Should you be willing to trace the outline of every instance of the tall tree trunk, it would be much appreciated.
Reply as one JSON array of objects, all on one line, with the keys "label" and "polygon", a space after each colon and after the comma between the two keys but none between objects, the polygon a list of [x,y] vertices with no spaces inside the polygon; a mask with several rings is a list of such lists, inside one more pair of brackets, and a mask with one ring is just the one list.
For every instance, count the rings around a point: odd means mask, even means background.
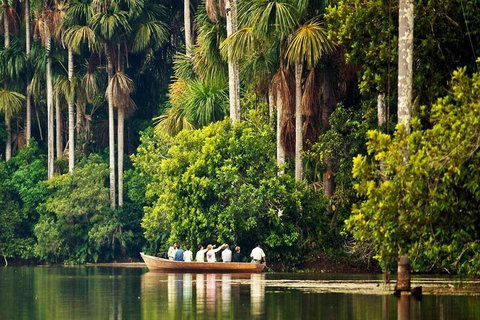
[{"label": "tall tree trunk", "polygon": [[53,83],[51,65],[51,37],[50,32],[51,31],[47,30],[46,43],[46,52],[47,56],[46,75],[47,97],[47,122],[48,126],[47,143],[48,152],[47,153],[47,160],[48,168],[47,173],[48,179],[53,178],[54,168],[54,125],[53,102]]},{"label": "tall tree trunk", "polygon": [[68,142],[69,150],[68,152],[69,156],[69,172],[73,172],[75,161],[75,129],[74,100],[72,86],[72,82],[74,70],[74,60],[73,51],[68,47],[68,76],[70,88],[69,87],[68,102],[68,138],[69,144]]},{"label": "tall tree trunk", "polygon": [[62,157],[63,151],[62,127],[62,119],[60,107],[60,96],[59,92],[56,93],[55,102],[55,111],[56,127],[55,125],[56,133],[56,158],[59,159]]},{"label": "tall tree trunk", "polygon": [[281,133],[283,121],[283,102],[280,88],[277,84],[277,95],[276,99],[277,105],[277,122],[276,126],[277,132],[277,164],[280,169],[278,174],[280,175],[284,174],[285,155],[285,151],[282,142]]},{"label": "tall tree trunk", "polygon": [[[30,144],[31,132],[32,123],[31,112],[31,99],[30,80],[30,75],[28,72],[26,80],[27,81],[26,94],[26,122],[25,135],[27,146]],[[29,0],[25,0],[25,15],[26,33],[25,31],[26,39],[26,54],[28,60],[30,56],[31,46],[31,42],[30,19],[30,5]]]},{"label": "tall tree trunk", "polygon": [[302,89],[301,84],[303,67],[301,63],[296,63],[295,68],[295,178],[298,182],[302,180],[302,168],[303,170],[302,156],[301,154],[303,150],[303,122],[301,109],[302,93]]},{"label": "tall tree trunk", "polygon": [[[410,133],[411,106],[412,100],[413,57],[414,10],[414,0],[399,0],[399,15],[398,72],[398,122],[404,124],[406,132]],[[410,280],[409,257],[408,252],[403,252],[400,248],[396,289],[403,291],[410,291]],[[409,150],[404,150],[404,164],[407,165]],[[408,264],[408,271],[402,269]]]},{"label": "tall tree trunk", "polygon": [[185,38],[186,52],[187,56],[191,57],[192,39],[191,18],[190,15],[190,0],[184,0],[184,20]]},{"label": "tall tree trunk", "polygon": [[413,61],[413,44],[414,22],[414,0],[399,0],[399,21],[398,62],[398,122],[401,123],[403,122],[408,133],[410,130],[412,91]]},{"label": "tall tree trunk", "polygon": [[268,98],[269,114],[269,118],[271,122],[274,112],[275,108],[275,104],[273,88],[272,84],[270,84],[268,88]]},{"label": "tall tree trunk", "polygon": [[380,127],[386,124],[387,120],[386,113],[385,94],[383,93],[381,93],[377,95],[377,108],[378,122],[378,126]]},{"label": "tall tree trunk", "polygon": [[[11,122],[11,116],[8,109],[8,106],[5,106],[5,120],[7,133],[6,148],[5,157],[6,161],[10,160],[12,155],[12,145]],[[7,12],[5,10],[4,12],[4,44],[5,48],[9,48],[10,44],[9,24]],[[8,6],[8,2],[9,1],[5,0],[3,2],[4,5]],[[7,81],[6,81],[4,85],[5,89],[6,90],[8,86]]]},{"label": "tall tree trunk", "polygon": [[[240,107],[240,96],[239,79],[239,75],[238,62],[234,61],[228,61],[229,81],[229,88],[230,110],[230,115],[233,124],[240,121],[241,114]],[[238,30],[237,24],[236,5],[236,0],[226,0],[225,3],[226,18],[227,24],[227,37],[229,36]]]},{"label": "tall tree trunk", "polygon": [[[116,209],[116,192],[115,169],[115,154],[114,119],[114,115],[113,96],[111,90],[108,90],[107,96],[108,104],[109,126],[109,147],[110,181],[110,205],[112,209]],[[114,74],[114,66],[111,53],[108,47],[106,50],[107,62],[107,66],[108,80],[109,84]]]},{"label": "tall tree trunk", "polygon": [[117,139],[118,155],[118,205],[119,207],[123,206],[123,171],[124,149],[124,127],[125,111],[123,107],[118,107],[118,135]]},{"label": "tall tree trunk", "polygon": [[[117,106],[118,117],[117,132],[117,143],[118,179],[118,205],[119,207],[123,206],[123,186],[124,150],[124,146],[125,142],[124,135],[125,106]],[[124,72],[124,63],[123,56],[121,50],[121,45],[119,44],[117,48],[118,50],[118,58],[117,71]],[[121,227],[119,228],[120,232],[121,232]],[[123,251],[123,245],[122,248]]]}]

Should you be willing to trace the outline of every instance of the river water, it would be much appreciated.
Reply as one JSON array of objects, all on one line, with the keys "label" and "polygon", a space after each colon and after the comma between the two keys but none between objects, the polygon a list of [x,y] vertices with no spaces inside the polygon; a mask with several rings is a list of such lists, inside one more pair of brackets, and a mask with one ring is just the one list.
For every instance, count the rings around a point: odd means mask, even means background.
[{"label": "river water", "polygon": [[[274,319],[278,320],[303,319],[333,319],[337,320],[360,319],[376,320],[391,319],[407,320],[420,319],[467,320],[480,319],[480,296],[471,294],[456,294],[445,292],[441,294],[426,294],[419,300],[409,296],[398,298],[388,294],[381,294],[381,276],[375,275],[299,274],[274,273],[245,275],[225,274],[172,274],[148,272],[147,268],[91,267],[9,267],[0,269],[0,319]],[[438,277],[422,281],[437,281]]]}]

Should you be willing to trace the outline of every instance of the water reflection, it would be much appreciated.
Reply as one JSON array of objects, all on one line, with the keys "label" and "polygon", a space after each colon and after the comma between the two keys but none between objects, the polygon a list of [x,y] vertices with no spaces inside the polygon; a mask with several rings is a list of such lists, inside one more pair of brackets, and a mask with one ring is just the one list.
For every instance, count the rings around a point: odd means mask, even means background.
[{"label": "water reflection", "polygon": [[231,275],[229,274],[224,274],[220,277],[222,277],[222,311],[224,314],[228,313],[231,307]]},{"label": "water reflection", "polygon": [[411,296],[409,295],[401,295],[401,296],[397,298],[397,319],[400,320],[410,320],[410,304]]},{"label": "water reflection", "polygon": [[265,274],[251,274],[250,290],[251,306],[251,310],[252,314],[255,318],[263,316],[265,312],[265,307],[264,309],[265,303]]},{"label": "water reflection", "polygon": [[343,320],[358,319],[381,320],[427,320],[432,319],[455,320],[480,320],[480,296],[468,295],[424,295],[422,300],[418,301],[413,297],[405,296],[398,299],[391,295],[372,295],[328,292],[320,288],[324,275],[270,274],[239,275],[233,274],[167,274],[147,272],[143,269],[105,268],[0,268],[0,319],[86,319],[90,320],[101,319],[264,319],[286,320],[297,319],[330,319]]}]

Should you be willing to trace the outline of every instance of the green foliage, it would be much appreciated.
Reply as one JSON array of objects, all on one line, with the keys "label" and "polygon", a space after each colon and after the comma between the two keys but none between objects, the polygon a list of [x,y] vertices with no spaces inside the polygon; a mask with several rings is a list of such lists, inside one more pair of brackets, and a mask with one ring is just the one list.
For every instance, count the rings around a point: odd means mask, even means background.
[{"label": "green foliage", "polygon": [[108,189],[105,185],[108,174],[108,168],[98,156],[93,155],[88,158],[82,160],[75,168],[72,174],[59,175],[45,182],[51,193],[44,203],[40,204],[38,209],[41,214],[40,220],[35,227],[35,234],[38,241],[35,248],[36,254],[43,260],[48,261],[67,260],[78,263],[83,263],[87,261],[96,261],[100,258],[106,259],[113,257],[116,243],[125,239],[120,234],[120,225],[114,214],[109,208],[109,202]]},{"label": "green foliage", "polygon": [[[461,66],[475,67],[475,59],[480,53],[477,45],[475,53],[472,43],[479,43],[480,35],[478,31],[480,27],[478,17],[480,13],[479,1],[466,2],[459,0],[449,0],[447,1],[415,1],[415,12],[414,49],[415,54],[413,87],[414,93],[414,100],[418,100],[417,106],[421,104],[432,105],[439,96],[443,96],[453,70]],[[372,1],[356,0],[340,0],[335,2],[329,8],[326,16],[330,37],[345,48],[346,63],[362,66],[360,73],[360,90],[364,93],[392,92],[392,96],[396,96],[396,81],[398,46],[398,2],[377,0]]]},{"label": "green foliage", "polygon": [[32,141],[30,145],[16,154],[9,162],[0,164],[0,254],[9,257],[19,257],[23,259],[33,258],[33,249],[34,244],[33,231],[33,227],[37,220],[37,215],[35,209],[38,203],[44,199],[48,193],[47,189],[40,183],[46,176],[46,168],[45,157],[38,155],[38,151],[37,144]]},{"label": "green foliage", "polygon": [[183,131],[173,138],[168,136],[146,136],[133,160],[136,167],[149,182],[146,191],[146,197],[153,199],[153,205],[145,208],[145,216],[143,222],[147,239],[154,242],[163,233],[170,232],[170,240],[178,240],[194,245],[212,242],[225,242],[239,244],[247,248],[253,246],[255,241],[262,241],[271,258],[287,257],[289,262],[294,262],[304,247],[315,240],[307,241],[303,238],[304,226],[308,229],[312,239],[317,239],[319,230],[327,225],[311,223],[320,221],[325,213],[321,208],[325,206],[322,196],[305,186],[298,186],[289,174],[278,177],[276,161],[272,155],[275,149],[273,132],[263,125],[253,125],[245,122],[233,128],[229,120],[224,120],[194,131]]},{"label": "green foliage", "polygon": [[480,235],[478,231],[480,227],[479,213],[480,189],[478,183],[480,176],[479,164],[480,160],[479,144],[480,84],[480,74],[476,73],[470,79],[466,74],[466,69],[454,72],[452,94],[438,100],[432,107],[432,129],[422,130],[418,119],[412,121],[413,132],[408,136],[402,126],[398,126],[394,137],[373,130],[368,133],[368,156],[358,155],[354,160],[353,175],[357,180],[356,191],[364,200],[353,208],[353,215],[345,222],[358,241],[372,241],[378,250],[377,258],[383,263],[396,261],[398,254],[409,253],[415,271],[441,270],[476,275],[480,274],[480,253],[479,249]]}]

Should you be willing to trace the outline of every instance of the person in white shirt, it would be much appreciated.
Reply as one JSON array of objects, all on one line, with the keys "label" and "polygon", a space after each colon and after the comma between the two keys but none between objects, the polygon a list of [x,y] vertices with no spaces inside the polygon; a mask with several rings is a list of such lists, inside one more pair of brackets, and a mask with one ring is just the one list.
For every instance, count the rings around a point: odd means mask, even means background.
[{"label": "person in white shirt", "polygon": [[232,260],[232,252],[229,248],[228,244],[226,244],[224,245],[225,249],[222,252],[221,257],[223,262],[231,262]]},{"label": "person in white shirt", "polygon": [[252,259],[252,263],[256,263],[260,264],[263,258],[263,263],[266,267],[266,257],[264,252],[261,248],[259,243],[256,243],[256,246],[252,251],[250,255],[250,256]]},{"label": "person in white shirt", "polygon": [[193,254],[191,250],[190,252],[190,245],[187,245],[187,249],[183,254],[183,260],[186,262],[191,262],[193,259]]},{"label": "person in white shirt", "polygon": [[205,253],[206,253],[208,249],[203,249],[205,248],[201,245],[199,245],[199,251],[197,251],[196,256],[196,261],[199,262],[205,262]]},{"label": "person in white shirt", "polygon": [[177,244],[175,241],[172,246],[169,248],[168,253],[167,255],[169,260],[175,260],[175,256],[177,249]]},{"label": "person in white shirt", "polygon": [[213,247],[210,243],[207,247],[207,262],[216,262],[216,258],[215,254],[222,249],[224,245],[223,245],[216,249],[214,249],[214,245]]}]

